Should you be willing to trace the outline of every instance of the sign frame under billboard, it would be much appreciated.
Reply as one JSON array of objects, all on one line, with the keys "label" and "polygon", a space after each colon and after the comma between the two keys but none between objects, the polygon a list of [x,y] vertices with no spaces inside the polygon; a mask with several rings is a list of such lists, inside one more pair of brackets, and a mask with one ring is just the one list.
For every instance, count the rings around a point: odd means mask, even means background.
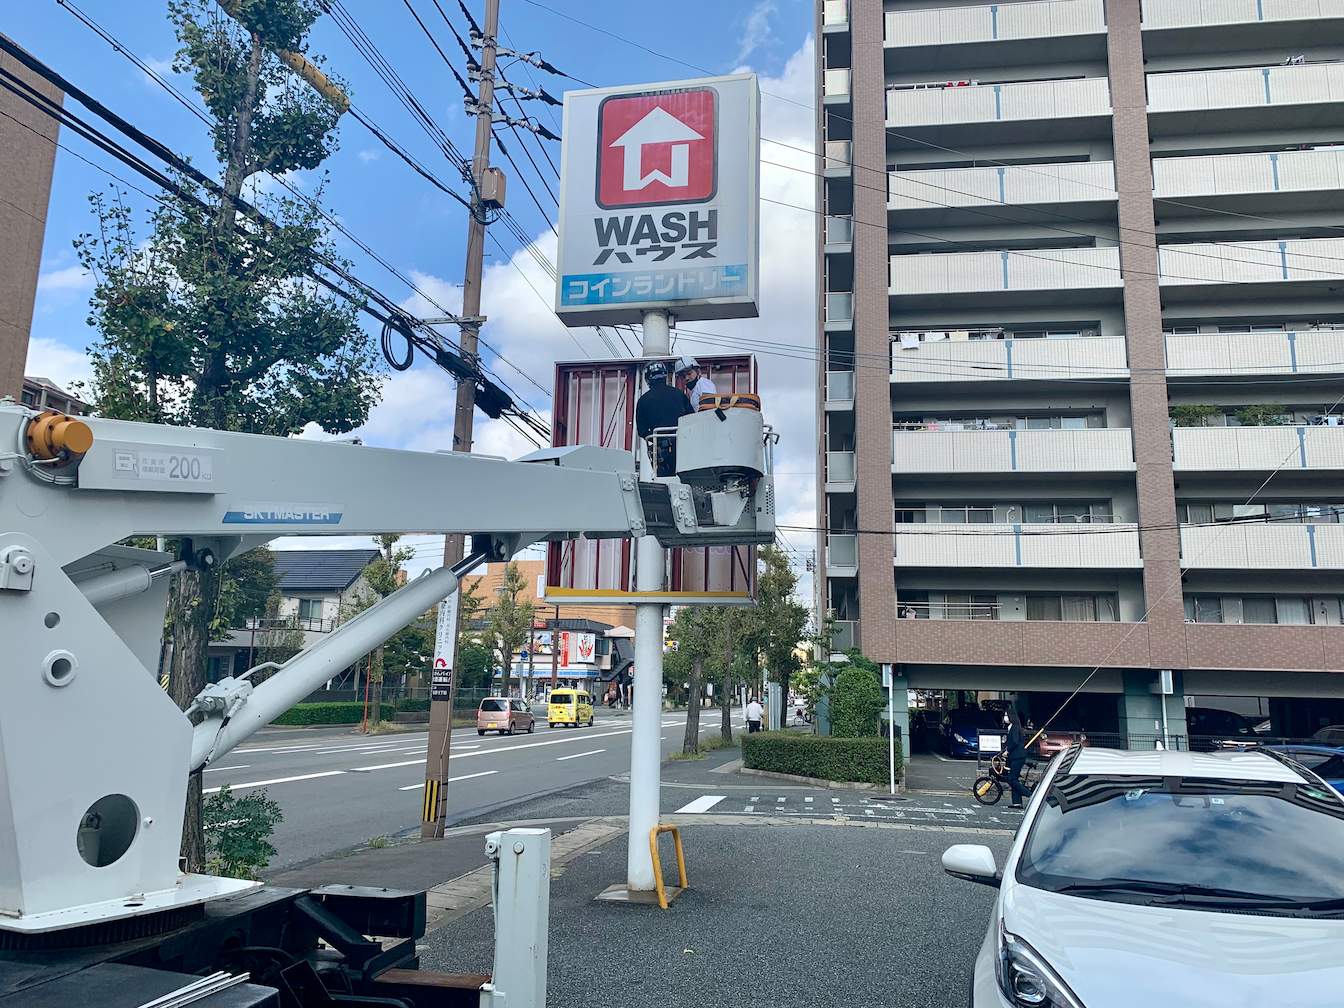
[{"label": "sign frame under billboard", "polygon": [[[756,548],[752,546],[674,548],[666,550],[665,590],[651,593],[634,591],[634,542],[628,539],[579,539],[548,543],[545,573],[539,578],[538,595],[545,605],[621,605],[645,602],[672,605],[752,606],[757,600]],[[553,447],[588,443],[632,452],[637,449],[634,427],[634,403],[644,388],[643,369],[648,361],[673,359],[659,356],[609,360],[560,362],[555,367]],[[718,355],[695,355],[722,392],[756,392],[760,372],[751,354],[731,353]],[[576,565],[588,572],[580,585],[572,572]],[[725,562],[728,570],[727,584],[722,583]]]},{"label": "sign frame under billboard", "polygon": [[[759,288],[760,94],[757,75],[750,73],[565,92],[564,98],[562,163],[558,226],[556,312],[567,326],[640,322],[645,312],[665,310],[684,320],[757,317]],[[622,146],[623,184],[650,189],[649,198],[604,203],[603,193],[610,190],[614,146]],[[620,102],[639,103],[650,110],[632,127],[606,128]],[[704,185],[705,158],[714,159],[708,190]],[[656,163],[645,168],[645,147]],[[678,199],[677,188],[688,190]]]}]

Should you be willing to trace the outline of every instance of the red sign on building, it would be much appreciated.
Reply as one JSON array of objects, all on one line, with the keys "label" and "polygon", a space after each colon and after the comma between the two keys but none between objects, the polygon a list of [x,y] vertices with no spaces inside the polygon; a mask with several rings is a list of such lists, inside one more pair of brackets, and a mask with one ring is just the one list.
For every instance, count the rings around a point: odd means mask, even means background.
[{"label": "red sign on building", "polygon": [[708,87],[609,97],[602,102],[598,115],[598,161],[596,202],[607,209],[707,201],[716,193],[716,92]]}]

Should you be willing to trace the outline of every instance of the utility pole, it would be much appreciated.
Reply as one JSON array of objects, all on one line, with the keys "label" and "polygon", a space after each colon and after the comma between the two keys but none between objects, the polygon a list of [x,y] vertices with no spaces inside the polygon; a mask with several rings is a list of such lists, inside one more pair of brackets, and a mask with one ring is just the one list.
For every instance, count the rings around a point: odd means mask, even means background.
[{"label": "utility pole", "polygon": [[[495,66],[500,0],[485,0],[475,142],[472,163],[471,211],[467,239],[460,339],[464,357],[473,362],[477,356],[486,229],[486,209],[480,197],[481,183],[490,164],[493,119]],[[426,762],[426,785],[436,781],[437,802],[426,802],[421,838],[442,838],[446,819],[453,712],[459,680],[454,667],[447,701],[431,701],[430,724]],[[475,387],[472,381],[458,380],[452,449],[461,453],[472,450],[475,401]],[[464,559],[464,538],[460,535],[445,536],[444,565],[450,567]],[[455,618],[448,629],[456,640],[457,628]]]}]

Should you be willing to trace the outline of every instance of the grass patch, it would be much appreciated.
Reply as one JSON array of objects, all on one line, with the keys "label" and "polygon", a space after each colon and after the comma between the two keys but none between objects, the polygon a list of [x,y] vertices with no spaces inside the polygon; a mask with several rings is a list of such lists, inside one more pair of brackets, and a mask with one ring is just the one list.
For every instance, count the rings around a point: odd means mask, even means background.
[{"label": "grass patch", "polygon": [[703,751],[691,753],[680,751],[672,753],[669,758],[673,761],[696,761],[705,759],[705,752]]}]

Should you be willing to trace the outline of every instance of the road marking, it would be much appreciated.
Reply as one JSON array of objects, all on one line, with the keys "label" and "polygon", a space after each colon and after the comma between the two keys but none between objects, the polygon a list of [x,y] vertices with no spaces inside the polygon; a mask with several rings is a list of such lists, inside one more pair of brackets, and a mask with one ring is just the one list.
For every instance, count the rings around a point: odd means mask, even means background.
[{"label": "road marking", "polygon": [[777,804],[783,804],[786,800],[786,796],[782,796],[777,798]]},{"label": "road marking", "polygon": [[373,765],[362,767],[350,768],[350,772],[364,772],[392,768],[396,768],[422,764],[422,760],[416,759],[414,760],[402,761],[384,764]]},{"label": "road marking", "polygon": [[815,800],[811,795],[804,798],[804,803],[811,803]]},{"label": "road marking", "polygon": [[834,804],[839,804],[840,802],[840,798],[836,797],[832,797],[830,801]]},{"label": "road marking", "polygon": [[[258,787],[322,778],[340,775],[344,775],[346,771],[342,770],[333,770],[308,774],[251,782],[233,784],[230,788],[235,789]],[[215,793],[221,791],[220,787],[205,789],[205,793]]]},{"label": "road marking", "polygon": [[744,807],[744,811],[748,813],[754,813],[755,809],[754,805],[748,805]]},{"label": "road marking", "polygon": [[597,754],[604,753],[606,749],[600,749],[569,755],[557,758],[556,761],[564,761]]},{"label": "road marking", "polygon": [[579,742],[600,738],[632,734],[632,729],[626,729],[611,732],[572,736],[510,746],[498,746],[479,752],[468,753],[462,754],[461,758],[489,755],[546,746]]},{"label": "road marking", "polygon": [[[498,771],[491,770],[449,778],[449,783],[453,783],[496,774]],[[399,790],[404,791],[419,790],[424,788],[425,784],[421,782],[408,786],[400,787]]]},{"label": "road marking", "polygon": [[677,814],[685,813],[689,814],[708,812],[728,796],[722,795],[704,795],[695,799],[676,811]]},{"label": "road marking", "polygon": [[236,766],[213,767],[207,767],[204,772],[214,772],[224,770],[236,770],[248,768],[251,766],[249,765],[234,765]]}]

